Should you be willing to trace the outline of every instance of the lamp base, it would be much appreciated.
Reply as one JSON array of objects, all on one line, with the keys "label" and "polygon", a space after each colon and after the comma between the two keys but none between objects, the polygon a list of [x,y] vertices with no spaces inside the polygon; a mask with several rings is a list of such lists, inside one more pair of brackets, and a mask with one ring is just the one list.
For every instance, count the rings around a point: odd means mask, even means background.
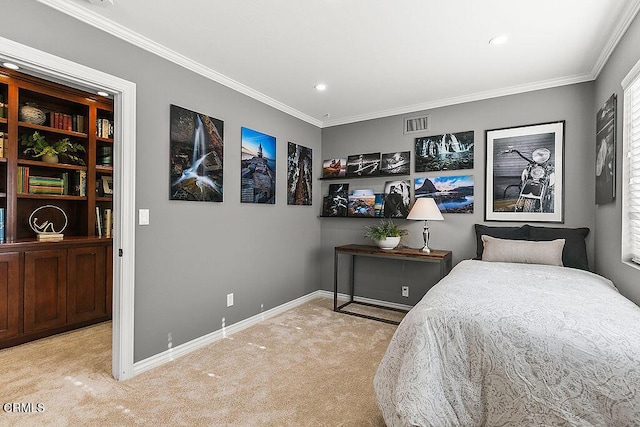
[{"label": "lamp base", "polygon": [[426,245],[420,250],[425,253],[430,253],[431,251],[431,249]]}]

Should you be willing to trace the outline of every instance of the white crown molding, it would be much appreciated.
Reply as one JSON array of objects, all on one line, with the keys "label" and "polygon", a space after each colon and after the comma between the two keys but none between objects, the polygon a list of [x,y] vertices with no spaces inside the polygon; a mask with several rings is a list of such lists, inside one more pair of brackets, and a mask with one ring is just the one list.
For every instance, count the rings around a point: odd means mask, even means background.
[{"label": "white crown molding", "polygon": [[323,122],[323,128],[392,116],[418,112],[437,108],[483,100],[516,94],[545,89],[590,81],[594,79],[591,74],[578,75],[549,80],[504,88],[455,97],[402,107],[375,112],[356,116],[352,116],[340,119],[330,120]]},{"label": "white crown molding", "polygon": [[640,0],[632,0],[627,6],[625,10],[621,13],[616,26],[613,31],[601,53],[594,64],[591,73],[594,80],[598,77],[612,53],[640,10]]},{"label": "white crown molding", "polygon": [[118,38],[185,68],[263,103],[296,118],[318,127],[322,127],[322,121],[318,120],[266,95],[182,55],[164,46],[128,29],[89,10],[67,0],[37,0],[37,1]]},{"label": "white crown molding", "polygon": [[317,127],[323,128],[404,114],[493,98],[595,80],[631,23],[640,10],[640,0],[632,0],[620,15],[617,25],[594,65],[590,73],[566,77],[461,96],[432,101],[424,103],[331,120],[322,121],[312,117],[203,65],[95,13],[67,0],[37,0],[37,1],[154,54],[263,103]]}]

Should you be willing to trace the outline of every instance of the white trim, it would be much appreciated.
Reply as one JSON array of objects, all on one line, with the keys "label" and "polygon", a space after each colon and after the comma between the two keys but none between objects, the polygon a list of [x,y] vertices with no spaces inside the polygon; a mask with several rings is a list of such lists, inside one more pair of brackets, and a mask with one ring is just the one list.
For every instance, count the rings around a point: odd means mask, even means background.
[{"label": "white trim", "polygon": [[285,113],[318,127],[323,128],[415,112],[488,99],[595,80],[618,43],[640,9],[640,0],[635,0],[621,13],[619,22],[593,67],[590,73],[577,75],[494,90],[391,109],[333,120],[321,121],[295,109],[178,53],[98,14],[67,0],[36,0],[39,2],[145,50],[259,101]]},{"label": "white trim", "polygon": [[[113,294],[114,298],[112,364],[113,374],[116,379],[125,379],[131,377],[133,370],[133,326],[135,263],[135,232],[134,227],[135,203],[136,88],[135,84],[127,81],[7,39],[0,37],[0,58],[16,63],[25,70],[33,71],[54,80],[85,88],[105,90],[114,94],[114,115],[117,125],[114,145],[115,151],[114,187],[116,191],[114,201],[115,222],[114,227],[114,263]],[[125,256],[121,258],[117,254],[119,248],[123,249]]]},{"label": "white trim", "polygon": [[340,119],[330,120],[323,122],[323,128],[358,122],[428,110],[455,105],[495,98],[551,88],[586,82],[594,80],[594,77],[590,74],[583,74],[528,84],[515,86],[444,99],[398,108],[379,111],[356,116],[352,116]]},{"label": "white trim", "polygon": [[[628,73],[623,79],[621,83],[623,90],[626,90],[628,86],[634,82],[639,76],[640,78],[640,59]],[[625,106],[626,108],[626,103]]]},{"label": "white trim", "polygon": [[260,92],[251,88],[164,46],[117,23],[72,2],[65,0],[36,0],[46,5],[129,43],[185,68],[193,72],[223,85],[292,116],[318,127],[322,127],[322,121],[318,120]]},{"label": "white trim", "polygon": [[[303,304],[317,298],[322,298],[333,299],[333,292],[322,290],[318,290],[296,299],[261,313],[229,326],[190,341],[138,362],[134,363],[134,376],[157,367],[161,366],[187,354],[241,331]],[[412,308],[411,306],[364,298],[356,297],[357,301],[376,304],[398,309],[408,310]],[[342,300],[348,299],[348,295],[342,294],[338,294],[338,298]]]},{"label": "white trim", "polygon": [[620,16],[620,19],[605,46],[593,66],[591,74],[592,74],[594,80],[596,79],[606,64],[610,56],[629,27],[640,10],[640,0],[632,0],[627,6]]},{"label": "white trim", "polygon": [[255,315],[246,319],[229,326],[213,332],[157,354],[134,364],[134,376],[164,364],[217,341],[255,325],[267,319],[275,316],[305,303],[318,297],[319,290],[311,293],[261,313]]}]

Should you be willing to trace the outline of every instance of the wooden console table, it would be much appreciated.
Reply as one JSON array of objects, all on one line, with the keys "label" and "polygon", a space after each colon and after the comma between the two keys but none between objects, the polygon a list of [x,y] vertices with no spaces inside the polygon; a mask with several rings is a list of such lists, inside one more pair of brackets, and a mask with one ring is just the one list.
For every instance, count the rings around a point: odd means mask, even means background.
[{"label": "wooden console table", "polygon": [[[334,254],[334,311],[342,313],[384,322],[398,325],[399,322],[344,310],[345,307],[351,304],[357,304],[389,310],[397,311],[406,313],[406,310],[397,309],[369,303],[354,301],[355,260],[357,256],[373,257],[409,261],[414,261],[432,263],[437,263],[440,267],[440,279],[448,274],[452,267],[452,251],[433,250],[429,253],[422,252],[420,249],[406,248],[398,248],[391,250],[382,250],[376,246],[351,244],[342,246],[335,247]],[[350,300],[342,305],[338,305],[338,280],[339,254],[344,254],[351,255],[352,259],[350,273]]]}]

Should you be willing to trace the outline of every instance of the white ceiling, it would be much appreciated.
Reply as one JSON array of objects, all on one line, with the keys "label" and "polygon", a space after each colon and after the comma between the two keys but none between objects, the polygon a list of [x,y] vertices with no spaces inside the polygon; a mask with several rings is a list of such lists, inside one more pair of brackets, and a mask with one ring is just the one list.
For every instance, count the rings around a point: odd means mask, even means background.
[{"label": "white ceiling", "polygon": [[[100,7],[83,0],[37,0],[44,3],[317,126],[324,127],[548,87],[593,80],[640,7],[640,0],[311,0],[115,0],[112,7]],[[509,42],[498,47],[487,42],[497,35],[509,35]],[[313,86],[319,82],[327,83],[328,90],[318,93]]]}]

